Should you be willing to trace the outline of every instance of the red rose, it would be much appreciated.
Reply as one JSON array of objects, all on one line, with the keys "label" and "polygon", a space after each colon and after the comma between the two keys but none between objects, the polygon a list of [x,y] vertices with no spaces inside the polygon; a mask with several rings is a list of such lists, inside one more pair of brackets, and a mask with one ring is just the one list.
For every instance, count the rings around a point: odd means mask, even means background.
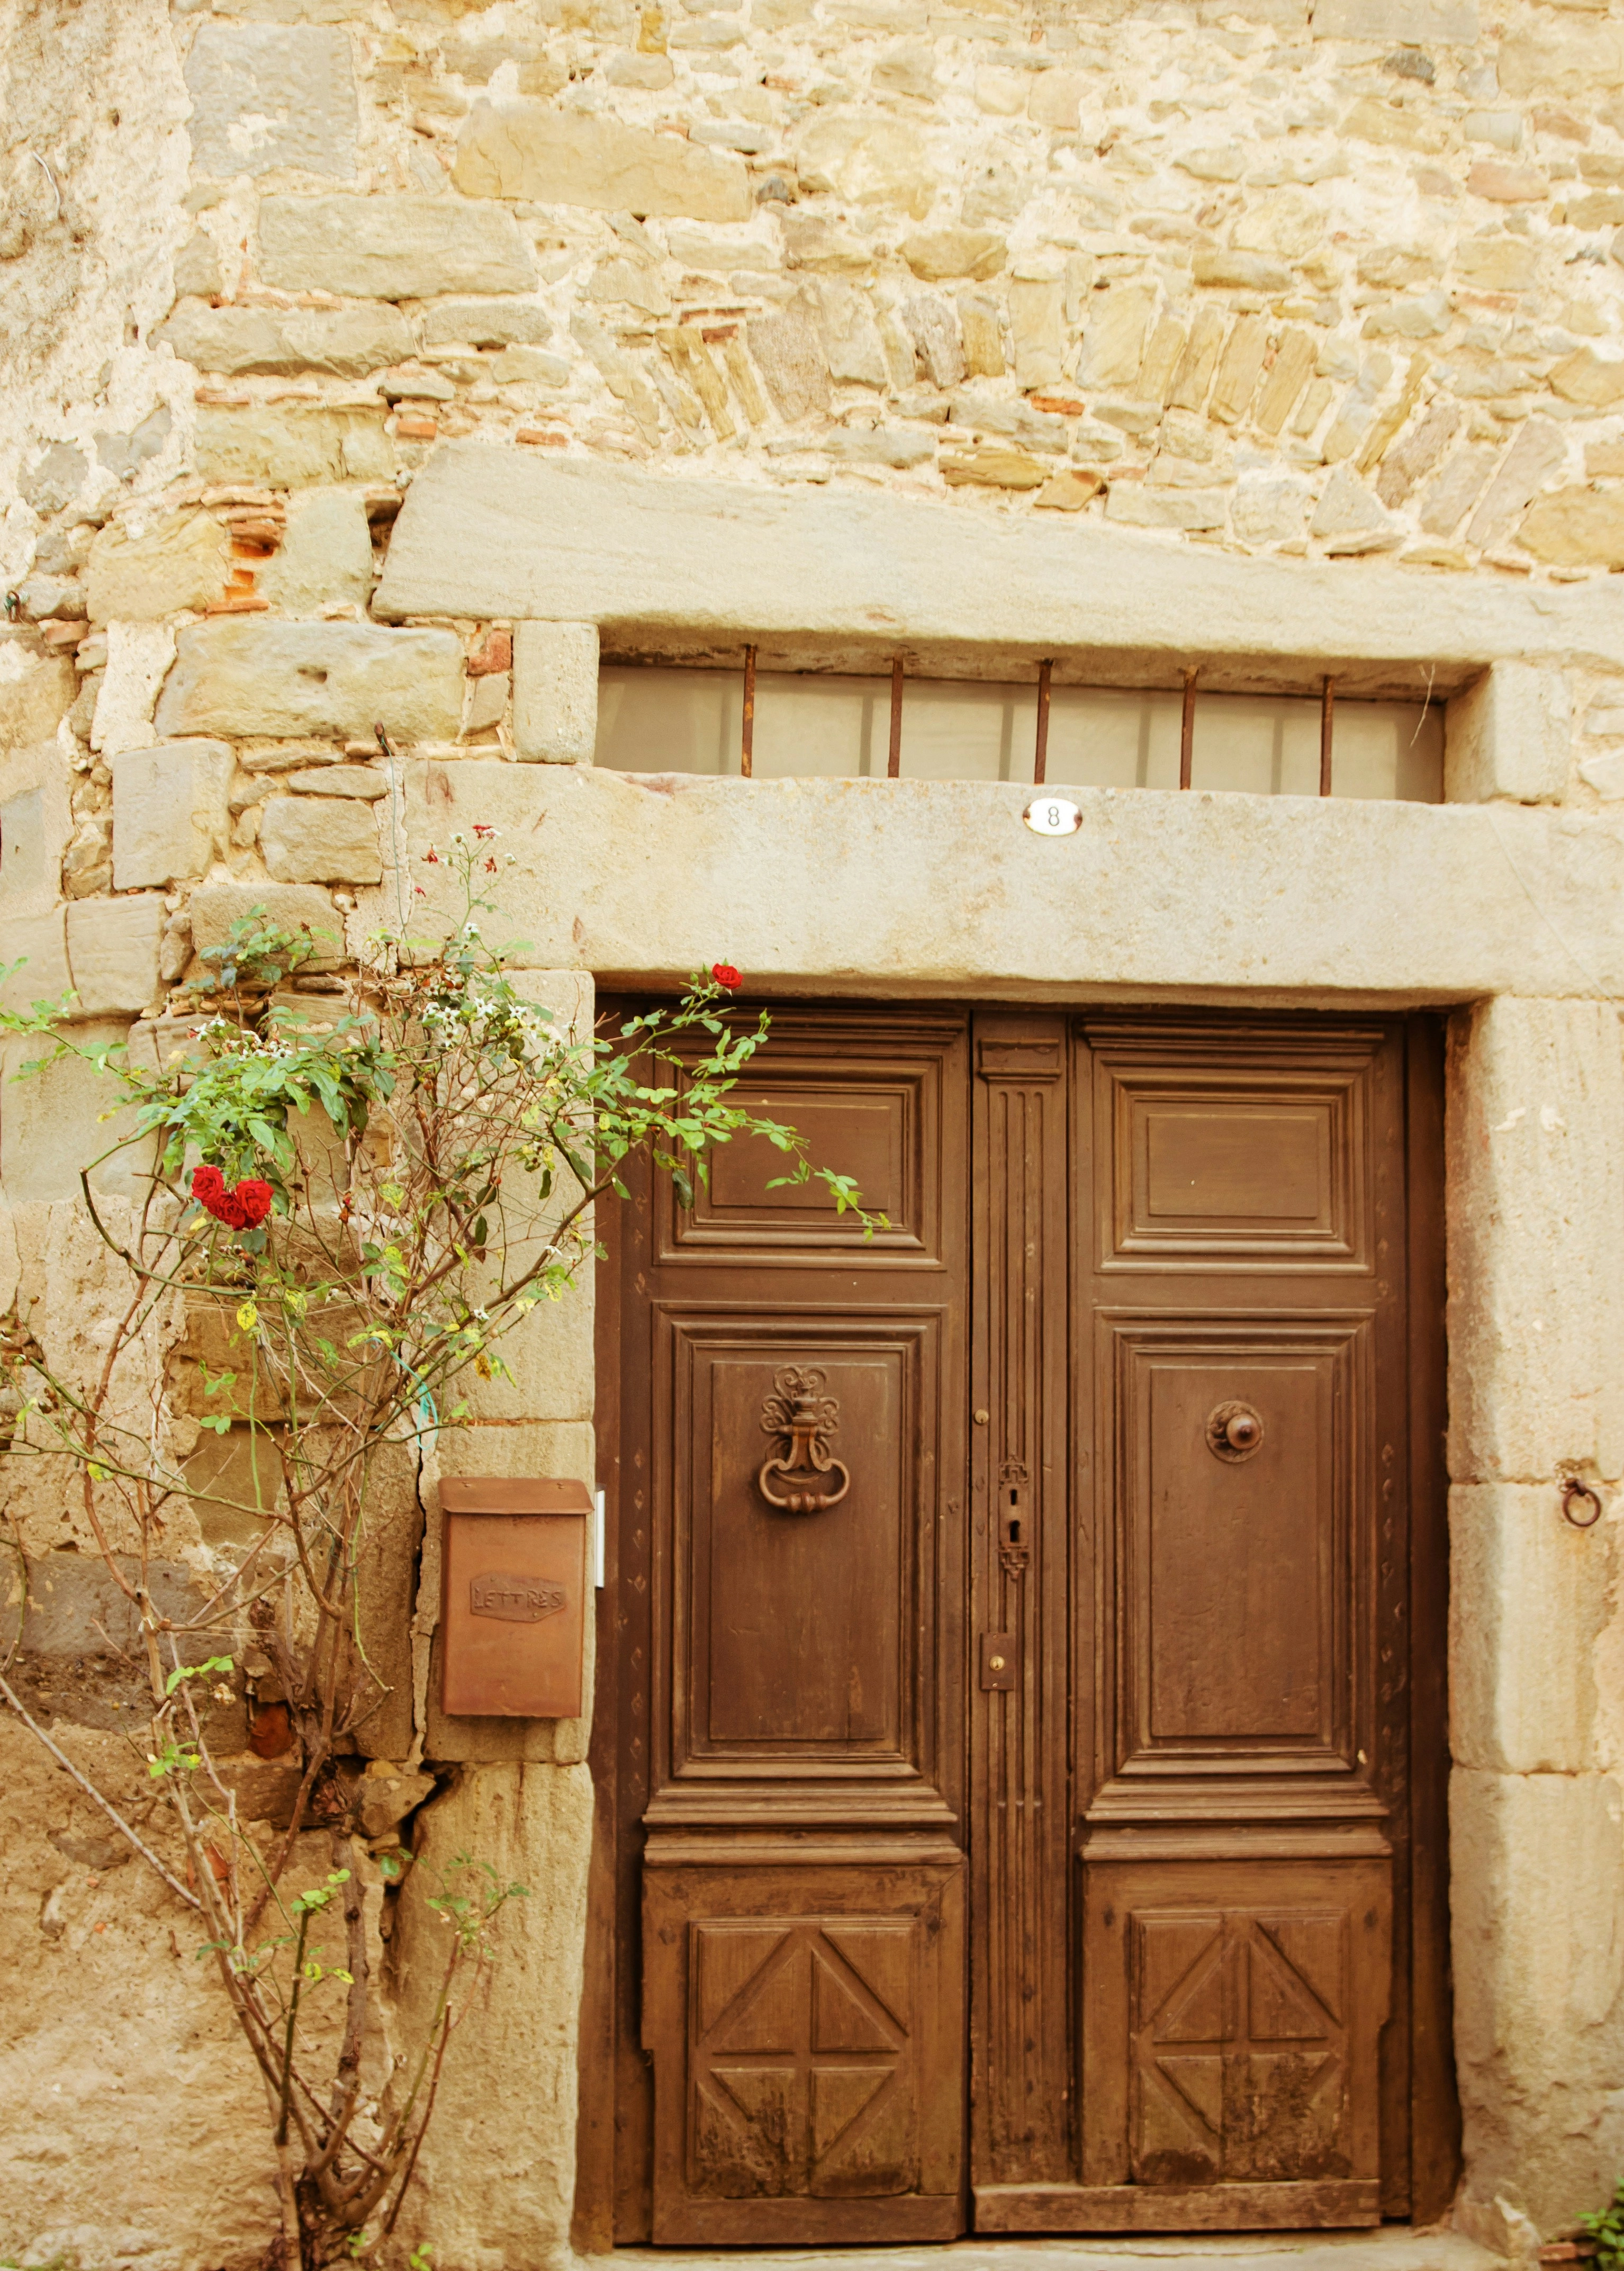
[{"label": "red rose", "polygon": [[719,962],[711,965],[711,975],[714,981],[722,988],[728,991],[737,990],[742,984],[741,975],[738,969],[730,964]]},{"label": "red rose", "polygon": [[258,1179],[248,1179],[238,1183],[235,1195],[242,1208],[250,1227],[256,1227],[265,1219],[272,1209],[273,1194],[269,1184]]},{"label": "red rose", "polygon": [[244,1179],[230,1190],[227,1188],[220,1168],[205,1165],[195,1171],[191,1185],[193,1196],[206,1211],[227,1226],[238,1231],[259,1225],[270,1213],[273,1195],[270,1185],[258,1179]]}]

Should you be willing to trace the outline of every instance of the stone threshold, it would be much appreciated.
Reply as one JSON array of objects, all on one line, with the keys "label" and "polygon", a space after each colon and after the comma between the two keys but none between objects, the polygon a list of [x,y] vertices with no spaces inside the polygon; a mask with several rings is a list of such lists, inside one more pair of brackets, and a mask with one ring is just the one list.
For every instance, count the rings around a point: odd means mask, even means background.
[{"label": "stone threshold", "polygon": [[1288,2260],[1293,2271],[1495,2271],[1503,2260],[1455,2230],[1392,2225],[1375,2231],[1159,2235],[1077,2238],[971,2237],[948,2244],[874,2248],[730,2249],[628,2248],[580,2260],[584,2271],[816,2271],[826,2265],[833,2271],[1129,2271],[1132,2265],[1155,2265],[1158,2271],[1222,2266],[1224,2271],[1282,2271]]}]

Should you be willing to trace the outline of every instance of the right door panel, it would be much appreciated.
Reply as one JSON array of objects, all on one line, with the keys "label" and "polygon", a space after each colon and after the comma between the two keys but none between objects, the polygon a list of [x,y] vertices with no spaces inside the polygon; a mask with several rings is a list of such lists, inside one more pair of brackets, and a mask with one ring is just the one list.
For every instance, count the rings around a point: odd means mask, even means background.
[{"label": "right door panel", "polygon": [[[1069,1572],[1072,1886],[1043,1903],[1044,1943],[1068,1946],[1074,1999],[1075,2175],[979,2155],[976,2220],[980,2230],[1172,2230],[1365,2225],[1410,2209],[1417,2069],[1412,2055],[1412,1442],[1414,1364],[1408,1276],[1414,1231],[1406,1117],[1416,1051],[1402,1023],[1330,1019],[1157,1021],[1099,1016],[1070,1034],[1071,1395],[1065,1475],[1047,1478],[1044,1526],[1029,1540],[1047,1592]],[[1053,1722],[1054,1638],[1028,1713]],[[995,1359],[1012,1337],[994,1291],[982,1336]],[[986,2040],[1008,2036],[989,1963]],[[977,1026],[983,1065],[996,1039],[990,1016]],[[1024,1332],[1042,1322],[1041,1289],[1026,1302]],[[1447,2132],[1447,2107],[1422,2116]],[[1047,2040],[1047,2014],[1024,2030]]]}]

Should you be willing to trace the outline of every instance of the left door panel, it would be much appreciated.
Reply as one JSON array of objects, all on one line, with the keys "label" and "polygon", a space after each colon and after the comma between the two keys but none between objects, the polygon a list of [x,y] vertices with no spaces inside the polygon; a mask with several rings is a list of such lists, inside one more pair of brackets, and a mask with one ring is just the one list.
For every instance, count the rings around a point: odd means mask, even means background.
[{"label": "left door panel", "polygon": [[622,1364],[615,1648],[627,1664],[617,1710],[618,2009],[615,2238],[684,2244],[771,2245],[943,2238],[962,2229],[965,2077],[962,1754],[967,1049],[962,1017],[784,1010],[738,1092],[753,1111],[800,1129],[817,1163],[852,1175],[885,1225],[868,1238],[817,1182],[774,1188],[786,1160],[765,1141],[729,1144],[687,1210],[659,1184],[633,1192],[618,1275]]}]

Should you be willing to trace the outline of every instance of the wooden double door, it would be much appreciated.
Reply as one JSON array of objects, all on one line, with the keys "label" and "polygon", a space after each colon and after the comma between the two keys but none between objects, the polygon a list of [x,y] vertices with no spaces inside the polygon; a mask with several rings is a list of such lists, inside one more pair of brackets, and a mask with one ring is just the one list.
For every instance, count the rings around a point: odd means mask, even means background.
[{"label": "wooden double door", "polygon": [[888,1224],[868,1240],[812,1186],[771,1189],[782,1158],[764,1144],[727,1146],[689,1211],[645,1183],[622,1211],[600,1288],[611,1558],[600,1620],[595,1762],[600,1813],[583,2080],[580,2234],[590,2241],[771,2245],[945,2239],[957,2234],[1346,2226],[1442,2211],[1455,2173],[1444,1939],[1440,1086],[1435,1033],[1425,1020],[786,1008],[742,1092],[859,1182]]}]

